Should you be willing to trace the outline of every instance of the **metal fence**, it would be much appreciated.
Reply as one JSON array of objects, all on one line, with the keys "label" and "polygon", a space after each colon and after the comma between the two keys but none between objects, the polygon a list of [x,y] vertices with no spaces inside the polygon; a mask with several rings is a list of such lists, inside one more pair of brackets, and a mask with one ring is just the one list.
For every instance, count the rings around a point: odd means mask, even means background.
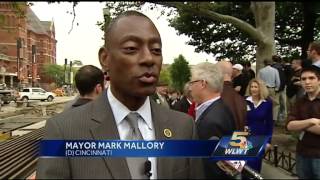
[{"label": "metal fence", "polygon": [[264,157],[265,160],[270,162],[270,163],[276,167],[279,167],[289,172],[293,175],[296,175],[296,167],[295,169],[296,163],[295,154],[290,152],[279,151],[277,145],[274,145],[273,149],[272,149],[267,152],[266,153]]}]

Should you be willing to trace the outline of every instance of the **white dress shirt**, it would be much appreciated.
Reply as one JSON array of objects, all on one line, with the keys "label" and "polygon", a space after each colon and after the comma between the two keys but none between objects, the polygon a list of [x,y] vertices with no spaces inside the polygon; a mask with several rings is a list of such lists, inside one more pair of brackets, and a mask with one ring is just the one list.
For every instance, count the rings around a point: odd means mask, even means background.
[{"label": "white dress shirt", "polygon": [[205,110],[214,102],[220,98],[220,96],[217,97],[212,99],[211,99],[207,101],[206,101],[197,107],[195,108],[196,114],[196,119],[195,121],[199,120],[198,119]]},{"label": "white dress shirt", "polygon": [[[254,102],[252,96],[250,96],[245,99],[253,103],[254,107],[255,108],[259,107],[261,103],[266,102],[266,100],[264,99],[260,99],[258,103],[257,102],[257,106]],[[247,109],[248,111],[248,106]]]},{"label": "white dress shirt", "polygon": [[314,61],[312,65],[314,65],[320,68],[320,60],[316,60],[315,63]]},{"label": "white dress shirt", "polygon": [[[131,111],[124,105],[112,94],[110,86],[107,90],[107,96],[114,116],[119,134],[121,140],[125,140],[125,137],[127,137],[130,131],[130,127],[129,123],[125,120],[124,119]],[[155,132],[152,120],[151,109],[149,97],[147,97],[143,105],[136,111],[143,119],[138,118],[138,126],[144,140],[155,140]],[[149,179],[157,179],[157,173],[156,168],[157,170],[156,158],[154,157],[148,157],[148,160],[151,161],[151,171],[152,175]]]}]

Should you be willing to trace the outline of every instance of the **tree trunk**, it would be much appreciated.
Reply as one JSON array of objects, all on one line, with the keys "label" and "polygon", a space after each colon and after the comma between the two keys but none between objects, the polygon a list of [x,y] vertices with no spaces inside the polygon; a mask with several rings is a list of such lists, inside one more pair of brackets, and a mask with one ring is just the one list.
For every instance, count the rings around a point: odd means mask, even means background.
[{"label": "tree trunk", "polygon": [[304,3],[303,4],[303,12],[304,16],[303,29],[302,36],[301,41],[302,39],[301,50],[302,50],[301,57],[303,59],[307,58],[307,51],[310,41],[311,43],[314,39],[314,32],[315,24],[317,16],[313,9],[314,3],[306,2]]},{"label": "tree trunk", "polygon": [[251,9],[255,17],[256,29],[260,31],[262,35],[262,39],[261,39],[257,41],[256,56],[256,72],[258,72],[263,66],[263,61],[267,59],[271,60],[272,55],[275,54],[275,41],[274,37],[275,29],[275,2],[251,2]]}]

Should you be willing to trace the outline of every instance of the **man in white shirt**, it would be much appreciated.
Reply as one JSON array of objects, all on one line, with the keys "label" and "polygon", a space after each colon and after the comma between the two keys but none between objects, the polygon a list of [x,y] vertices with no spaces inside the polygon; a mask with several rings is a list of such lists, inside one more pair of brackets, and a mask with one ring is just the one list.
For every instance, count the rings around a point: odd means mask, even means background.
[{"label": "man in white shirt", "polygon": [[[168,109],[157,104],[148,97],[155,92],[162,64],[162,44],[159,32],[151,20],[143,14],[136,11],[126,11],[118,16],[109,23],[105,33],[105,47],[99,50],[99,59],[103,70],[108,72],[110,77],[110,87],[96,99],[82,106],[60,114],[47,121],[45,139],[91,139],[95,140],[114,139],[127,140],[130,131],[130,137],[142,136],[144,140],[197,139],[197,134],[194,122],[188,115]],[[96,158],[40,158],[37,171],[37,178],[44,179],[52,178],[77,179],[125,179],[136,178],[138,173],[142,177],[146,173],[140,168],[140,164],[136,165],[140,172],[136,172],[127,158],[100,157]],[[203,178],[203,167],[201,159],[189,158],[148,158],[151,163],[151,179],[186,179]],[[135,119],[131,118],[130,114],[135,114]]]}]

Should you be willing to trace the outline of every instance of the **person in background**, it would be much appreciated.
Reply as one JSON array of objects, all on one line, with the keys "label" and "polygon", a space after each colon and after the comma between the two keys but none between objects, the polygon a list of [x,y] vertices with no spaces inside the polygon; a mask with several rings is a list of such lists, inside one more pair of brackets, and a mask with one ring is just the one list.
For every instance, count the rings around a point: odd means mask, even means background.
[{"label": "person in background", "polygon": [[301,75],[302,67],[302,63],[301,59],[293,59],[291,63],[292,73],[293,74],[289,77],[289,81],[287,86],[286,93],[288,98],[287,105],[288,110],[290,110],[293,105],[298,98],[303,97],[304,93],[304,91],[301,85],[300,79]]},{"label": "person in background", "polygon": [[[260,135],[269,136],[267,147],[268,150],[270,147],[273,130],[273,126],[272,105],[272,101],[268,97],[268,91],[265,83],[261,80],[254,78],[249,82],[246,93],[247,97],[246,96],[247,108],[247,125],[249,133],[253,136]],[[259,160],[248,160],[246,164],[258,172],[262,171],[261,170],[262,160],[262,156]]]},{"label": "person in background", "polygon": [[301,84],[306,93],[302,98],[297,99],[295,103],[289,113],[286,125],[286,129],[289,131],[299,132],[300,133],[297,145],[296,146],[296,171],[299,179],[320,179],[320,112],[320,71],[318,67],[313,65],[302,69],[301,74]]},{"label": "person in background", "polygon": [[250,61],[246,61],[245,63],[244,61],[244,68],[242,72],[248,81],[248,83],[251,79],[255,78],[255,72],[251,69],[251,65]]},{"label": "person in background", "polygon": [[183,95],[181,99],[176,103],[174,104],[173,109],[181,112],[188,113],[188,110],[190,106],[191,105],[193,100],[192,99],[190,87],[190,84],[188,83],[186,83],[184,87]]},{"label": "person in background", "polygon": [[227,61],[219,61],[216,65],[220,68],[224,76],[224,79],[223,90],[221,94],[221,97],[223,101],[229,108],[232,112],[235,122],[236,126],[236,130],[240,130],[243,131],[246,123],[246,115],[247,111],[246,106],[246,102],[243,97],[236,92],[233,87],[231,80],[232,75],[232,71],[233,71],[231,62]]},{"label": "person in background", "polygon": [[80,68],[77,72],[75,76],[75,83],[80,95],[76,102],[72,104],[72,107],[77,107],[87,103],[92,100],[96,99],[103,91],[105,86],[104,80],[105,80],[103,72],[98,68],[92,65],[85,65]]},{"label": "person in background", "polygon": [[242,96],[246,95],[245,94],[246,85],[246,81],[245,77],[242,73],[243,67],[241,64],[237,64],[233,65],[233,72],[232,81],[234,89]]},{"label": "person in background", "polygon": [[286,86],[287,82],[288,74],[286,74],[285,66],[284,65],[281,57],[277,55],[273,55],[272,58],[273,62],[272,67],[273,67],[278,70],[280,81],[280,86],[278,90],[276,92],[279,96],[279,108],[277,116],[277,124],[282,125],[284,126],[287,115],[287,105]]},{"label": "person in background", "polygon": [[[230,110],[224,103],[221,98],[221,94],[223,86],[223,75],[219,67],[211,63],[205,62],[206,63],[201,63],[193,67],[191,74],[192,74],[191,81],[189,82],[193,99],[197,104],[196,111],[196,125],[199,135],[199,139],[203,140],[207,140],[213,137],[220,138],[223,136],[231,135],[235,129],[235,122],[233,118],[232,114]],[[207,178],[220,178],[228,178],[224,171],[220,169],[217,165],[217,161],[211,161],[207,159],[204,159],[205,173]]]},{"label": "person in background", "polygon": [[167,101],[169,105],[169,106],[172,110],[174,106],[180,99],[180,93],[176,90],[172,89],[174,90],[170,90],[169,93],[168,101]]},{"label": "person in background", "polygon": [[312,65],[314,65],[320,68],[320,42],[318,41],[314,41],[310,43],[308,47],[307,53],[308,59],[310,59],[312,61]]},{"label": "person in background", "polygon": [[265,59],[264,62],[265,67],[259,70],[257,77],[258,78],[262,80],[266,84],[269,94],[270,99],[271,97],[273,108],[273,118],[274,122],[277,122],[278,118],[279,111],[280,107],[279,100],[279,93],[277,93],[280,87],[280,78],[278,70],[271,66],[271,60]]},{"label": "person in background", "polygon": [[168,100],[169,99],[168,94],[167,84],[161,83],[159,83],[156,88],[156,92],[150,96],[156,103],[168,108],[170,108]]}]

